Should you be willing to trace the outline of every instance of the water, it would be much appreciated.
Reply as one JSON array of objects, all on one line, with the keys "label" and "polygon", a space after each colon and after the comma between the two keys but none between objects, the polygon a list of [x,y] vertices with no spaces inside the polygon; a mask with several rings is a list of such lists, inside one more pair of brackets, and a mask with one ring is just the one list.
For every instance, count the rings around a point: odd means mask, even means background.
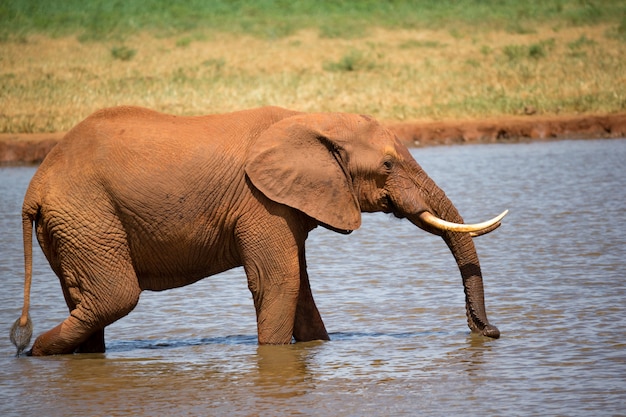
[{"label": "water", "polygon": [[[471,335],[465,323],[464,298],[458,270],[443,242],[412,227],[409,223],[378,214],[365,216],[362,228],[348,237],[317,229],[308,240],[308,261],[314,295],[333,341],[270,347],[257,346],[254,312],[241,268],[184,288],[158,293],[144,293],[136,310],[107,329],[107,354],[16,359],[8,337],[10,326],[19,315],[23,295],[20,203],[34,167],[0,168],[0,280],[0,416],[87,416],[289,415],[344,416],[371,415],[626,415],[626,210],[626,139],[521,144],[426,148],[412,151],[420,163],[449,195],[468,221],[484,220],[509,207],[511,211],[498,231],[475,240],[485,276],[487,310],[491,321],[501,329],[502,338],[491,340]],[[57,279],[36,247],[31,311],[36,335],[58,324],[67,314]]]}]

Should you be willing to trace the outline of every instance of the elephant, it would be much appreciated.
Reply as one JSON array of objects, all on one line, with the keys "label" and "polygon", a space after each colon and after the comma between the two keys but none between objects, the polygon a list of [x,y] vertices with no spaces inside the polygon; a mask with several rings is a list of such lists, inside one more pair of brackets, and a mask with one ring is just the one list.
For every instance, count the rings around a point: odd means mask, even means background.
[{"label": "elephant", "polygon": [[382,212],[406,219],[419,228],[443,238],[458,264],[465,292],[467,321],[471,331],[496,339],[501,332],[487,320],[482,274],[472,237],[496,230],[507,211],[483,223],[465,224],[453,203],[425,172],[394,133],[370,116],[344,113],[305,113],[272,106],[205,116],[176,116],[138,107],[124,106],[99,110],[72,128],[44,159],[29,184],[22,208],[25,268],[25,284],[22,313],[10,330],[19,355],[30,345],[32,326],[29,310],[32,275],[32,227],[42,250],[59,281],[70,313],[60,324],[37,337],[27,354],[34,356],[105,351],[105,327],[133,311],[143,290],[159,291],[187,285],[207,277],[242,265],[256,310],[258,344],[277,344],[330,339],[313,298],[306,267],[305,240],[317,225],[345,235],[361,227],[361,212]]}]

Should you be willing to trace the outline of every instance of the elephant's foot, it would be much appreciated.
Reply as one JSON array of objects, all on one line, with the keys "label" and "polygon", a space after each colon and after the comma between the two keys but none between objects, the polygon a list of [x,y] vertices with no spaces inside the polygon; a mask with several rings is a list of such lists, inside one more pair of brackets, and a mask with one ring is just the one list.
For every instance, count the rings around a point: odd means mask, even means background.
[{"label": "elephant's foot", "polygon": [[78,353],[102,353],[105,351],[104,338],[104,329],[93,331],[83,322],[71,315],[60,324],[39,336],[35,341],[31,349],[27,354],[30,356],[41,356]]},{"label": "elephant's foot", "polygon": [[65,321],[52,329],[41,335],[36,339],[31,349],[27,354],[29,356],[42,356],[64,354],[70,354],[74,352],[78,345],[78,343],[72,338],[68,337],[67,326],[65,326]]}]

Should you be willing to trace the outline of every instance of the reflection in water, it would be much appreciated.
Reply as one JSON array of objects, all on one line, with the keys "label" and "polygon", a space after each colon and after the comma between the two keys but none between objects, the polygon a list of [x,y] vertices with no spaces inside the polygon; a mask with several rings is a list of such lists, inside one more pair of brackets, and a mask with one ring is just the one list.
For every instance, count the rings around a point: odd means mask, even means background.
[{"label": "reflection in water", "polygon": [[[365,215],[362,228],[347,237],[316,229],[308,240],[308,263],[314,295],[333,341],[280,346],[257,346],[254,308],[241,268],[176,290],[143,294],[136,310],[107,329],[107,354],[15,359],[7,331],[20,312],[23,277],[20,206],[24,191],[35,168],[0,168],[0,280],[0,327],[6,334],[0,337],[0,416],[55,416],[322,415],[620,415],[626,407],[626,296],[624,254],[626,239],[619,225],[626,221],[623,163],[626,158],[626,140],[415,149],[416,158],[450,196],[468,221],[490,217],[506,207],[512,210],[499,231],[475,240],[485,277],[487,311],[491,321],[501,329],[502,339],[492,340],[468,334],[460,275],[444,243],[403,221],[382,215]],[[39,250],[35,250],[32,315],[36,334],[57,325],[67,314],[59,284]]]},{"label": "reflection in water", "polygon": [[493,345],[488,339],[471,334],[467,336],[466,345],[461,347],[457,350],[449,353],[448,360],[453,363],[457,363],[461,365],[464,372],[472,379],[484,380],[487,376],[484,369],[485,361],[484,357],[489,353]]},{"label": "reflection in water", "polygon": [[311,348],[322,342],[312,342],[287,346],[258,346],[257,351],[258,364],[255,384],[264,396],[279,398],[289,398],[304,395],[313,387],[313,378],[308,372],[308,363],[315,350]]}]

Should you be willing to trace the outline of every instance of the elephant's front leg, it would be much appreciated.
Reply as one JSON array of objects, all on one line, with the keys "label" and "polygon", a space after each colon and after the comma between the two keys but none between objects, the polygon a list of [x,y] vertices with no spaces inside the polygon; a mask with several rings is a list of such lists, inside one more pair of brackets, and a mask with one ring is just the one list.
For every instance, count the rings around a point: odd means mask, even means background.
[{"label": "elephant's front leg", "polygon": [[299,275],[291,271],[282,270],[274,265],[268,265],[264,262],[258,263],[256,262],[252,265],[246,263],[245,268],[248,280],[248,285],[253,297],[257,318],[258,344],[289,344],[292,340],[296,308],[300,286]]},{"label": "elephant's front leg", "polygon": [[[256,311],[257,319],[258,340],[259,344],[291,344],[294,331],[294,324],[300,289],[300,275],[299,248],[304,245],[304,239],[299,239],[294,236],[291,228],[286,224],[287,220],[281,217],[273,217],[269,219],[258,216],[257,224],[246,227],[245,221],[240,221],[237,235],[242,257],[242,261],[248,280],[248,286],[252,294]],[[264,228],[257,225],[262,221]]]},{"label": "elephant's front leg", "polygon": [[315,304],[311,290],[306,265],[304,247],[300,252],[300,287],[296,312],[293,335],[296,341],[330,340],[320,314]]},{"label": "elephant's front leg", "polygon": [[245,268],[248,279],[249,288],[253,296],[257,316],[258,338],[260,344],[289,344],[292,340],[292,335],[296,341],[329,340],[328,334],[312,296],[304,256],[304,250],[298,250],[298,257],[290,250],[275,258],[276,254],[276,246],[271,246],[272,250],[268,250],[255,261],[246,263]]}]

